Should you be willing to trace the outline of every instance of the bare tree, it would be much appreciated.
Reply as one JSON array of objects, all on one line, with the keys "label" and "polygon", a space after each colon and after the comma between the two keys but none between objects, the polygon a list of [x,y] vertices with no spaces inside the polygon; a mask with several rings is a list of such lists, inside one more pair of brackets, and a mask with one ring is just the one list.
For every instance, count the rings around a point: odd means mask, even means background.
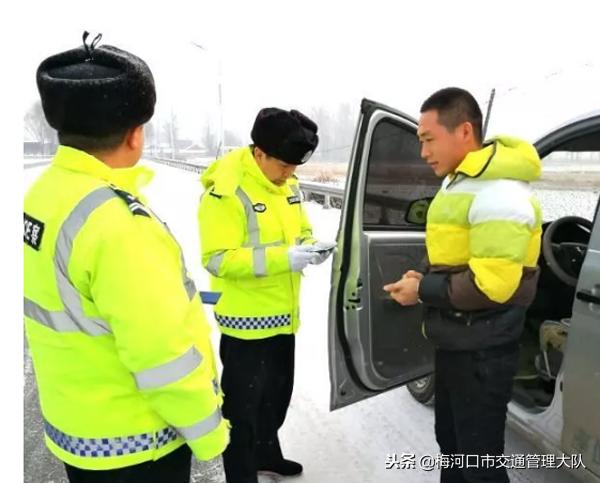
[{"label": "bare tree", "polygon": [[330,159],[340,162],[348,162],[349,160],[356,124],[356,113],[348,103],[343,103],[338,106],[336,114],[335,121],[334,140],[332,150],[333,155]]},{"label": "bare tree", "polygon": [[211,129],[210,124],[211,123],[207,122],[203,130],[201,140],[204,147],[208,151],[208,155],[216,157],[218,148],[218,140],[216,135]]},{"label": "bare tree", "polygon": [[171,110],[170,115],[166,122],[163,124],[162,129],[168,140],[171,147],[171,155],[174,159],[177,155],[178,128],[178,122],[177,117],[173,110]]},{"label": "bare tree", "polygon": [[310,117],[318,124],[318,133],[320,140],[319,145],[315,153],[315,158],[327,162],[348,162],[351,150],[356,121],[356,113],[348,103],[342,103],[333,110],[329,112],[324,106],[313,107],[310,112]]},{"label": "bare tree", "polygon": [[157,149],[159,142],[159,128],[155,124],[154,120],[149,120],[144,126],[145,146],[150,149],[153,155],[157,155]]},{"label": "bare tree", "polygon": [[226,141],[224,142],[225,146],[242,146],[243,142],[241,138],[238,134],[233,131],[229,130],[225,130],[225,139]]},{"label": "bare tree", "polygon": [[315,158],[321,160],[328,161],[331,153],[331,150],[334,146],[334,123],[335,123],[327,109],[322,106],[312,108],[310,116],[318,126],[319,145],[315,153]]},{"label": "bare tree", "polygon": [[24,119],[24,125],[26,131],[32,139],[40,144],[40,154],[49,154],[55,149],[58,142],[56,132],[47,122],[43,110],[42,106],[40,101],[35,101],[31,106],[26,113]]}]

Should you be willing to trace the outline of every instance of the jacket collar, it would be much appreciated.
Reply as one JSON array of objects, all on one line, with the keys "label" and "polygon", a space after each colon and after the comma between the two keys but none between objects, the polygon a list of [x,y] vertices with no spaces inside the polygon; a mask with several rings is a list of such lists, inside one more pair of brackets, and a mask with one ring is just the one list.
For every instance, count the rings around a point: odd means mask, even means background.
[{"label": "jacket collar", "polygon": [[455,171],[454,175],[460,173],[472,178],[489,179],[497,179],[506,178],[524,181],[532,181],[538,179],[541,173],[541,161],[535,148],[531,143],[515,137],[505,136],[498,136],[486,142],[481,149],[468,153]]},{"label": "jacket collar", "polygon": [[290,192],[288,185],[292,183],[291,179],[287,181],[283,186],[278,186],[270,181],[264,174],[258,165],[250,151],[249,154],[243,157],[243,161],[245,172],[255,180],[260,185],[268,191],[275,194],[288,196]]},{"label": "jacket collar", "polygon": [[102,180],[137,197],[140,197],[140,189],[148,184],[154,176],[154,172],[151,169],[144,166],[136,166],[129,168],[125,168],[113,169],[95,157],[83,151],[68,146],[60,145],[53,159],[53,165],[69,170],[89,175]]}]

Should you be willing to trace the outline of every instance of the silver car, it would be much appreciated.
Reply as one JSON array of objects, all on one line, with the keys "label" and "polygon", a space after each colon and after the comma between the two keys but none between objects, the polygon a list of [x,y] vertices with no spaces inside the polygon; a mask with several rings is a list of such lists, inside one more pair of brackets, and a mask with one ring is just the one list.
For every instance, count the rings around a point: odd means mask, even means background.
[{"label": "silver car", "polygon": [[[433,399],[433,347],[422,334],[421,325],[424,314],[423,306],[401,307],[382,290],[384,284],[397,280],[407,269],[425,269],[424,224],[428,203],[440,187],[440,181],[420,157],[420,145],[416,135],[417,121],[402,112],[364,99],[353,147],[338,236],[338,251],[334,257],[329,312],[330,407],[334,410],[406,384],[416,399],[426,404]],[[529,310],[521,342],[520,366],[508,412],[509,424],[533,442],[543,454],[581,455],[581,464],[571,470],[582,481],[600,483],[600,212],[600,110],[563,125],[540,139],[535,145],[542,159],[542,179],[533,186],[540,194],[545,222],[540,262],[541,273],[537,296]]]}]

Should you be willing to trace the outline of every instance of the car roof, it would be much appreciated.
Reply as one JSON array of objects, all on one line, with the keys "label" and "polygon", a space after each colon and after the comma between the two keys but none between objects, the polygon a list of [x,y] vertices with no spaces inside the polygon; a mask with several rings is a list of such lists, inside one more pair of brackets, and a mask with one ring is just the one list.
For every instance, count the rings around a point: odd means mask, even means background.
[{"label": "car roof", "polygon": [[600,109],[596,109],[591,111],[590,111],[575,117],[567,121],[562,123],[550,130],[546,132],[541,136],[538,137],[538,141],[544,139],[549,135],[567,126],[574,124],[591,119],[600,118]]}]

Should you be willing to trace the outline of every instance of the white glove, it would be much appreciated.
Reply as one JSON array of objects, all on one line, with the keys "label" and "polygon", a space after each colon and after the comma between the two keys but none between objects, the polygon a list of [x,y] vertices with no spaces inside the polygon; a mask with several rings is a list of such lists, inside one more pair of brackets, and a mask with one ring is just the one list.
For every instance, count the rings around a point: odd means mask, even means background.
[{"label": "white glove", "polygon": [[290,264],[291,270],[294,272],[299,272],[303,270],[308,264],[313,262],[319,254],[315,252],[312,245],[293,245],[288,250],[288,256]]},{"label": "white glove", "polygon": [[312,245],[313,249],[316,256],[310,263],[316,265],[323,263],[333,252],[335,248],[335,243],[318,241]]}]

